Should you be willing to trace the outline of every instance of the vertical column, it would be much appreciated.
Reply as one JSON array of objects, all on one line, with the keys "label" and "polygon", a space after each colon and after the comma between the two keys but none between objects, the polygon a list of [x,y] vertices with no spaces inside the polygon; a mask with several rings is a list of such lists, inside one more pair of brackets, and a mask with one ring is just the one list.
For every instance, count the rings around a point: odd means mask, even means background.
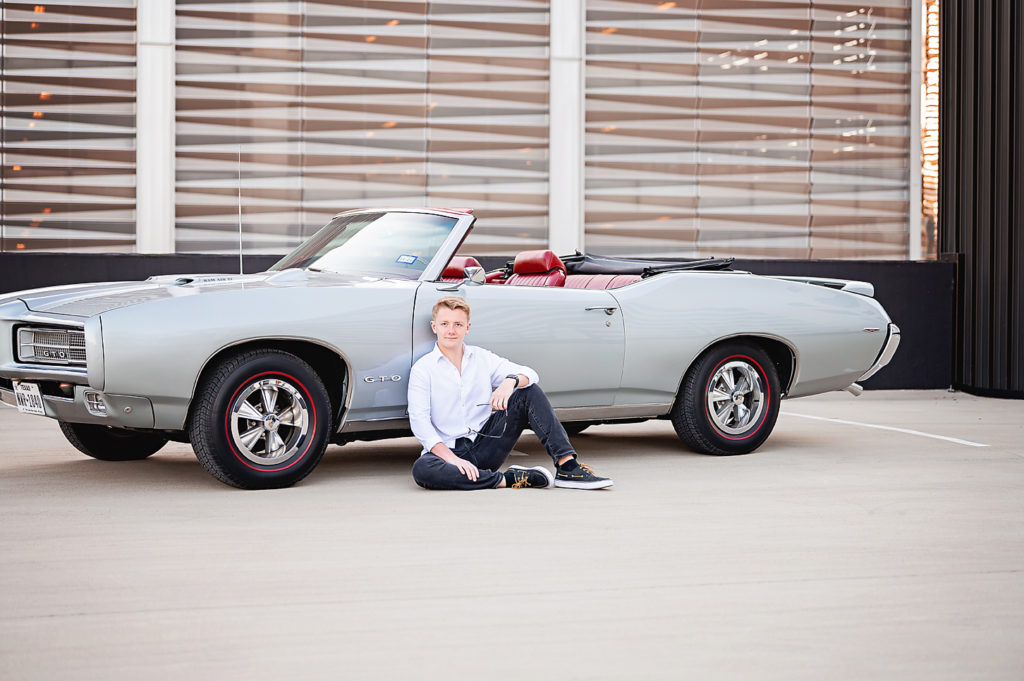
[{"label": "vertical column", "polygon": [[908,259],[913,261],[922,259],[923,222],[922,205],[922,127],[921,104],[922,82],[923,16],[925,9],[924,2],[910,4],[911,24],[910,31],[911,52],[909,82],[910,93],[908,170],[909,174],[908,191],[908,209],[909,238]]},{"label": "vertical column", "polygon": [[568,253],[584,247],[584,69],[585,47],[584,34],[585,0],[559,0],[551,3],[550,22],[549,159],[549,247],[557,253]]},{"label": "vertical column", "polygon": [[175,81],[174,58],[175,0],[138,0],[137,13],[136,160],[136,204],[137,208],[136,249],[138,253],[173,253],[175,248],[174,223],[174,169]]}]

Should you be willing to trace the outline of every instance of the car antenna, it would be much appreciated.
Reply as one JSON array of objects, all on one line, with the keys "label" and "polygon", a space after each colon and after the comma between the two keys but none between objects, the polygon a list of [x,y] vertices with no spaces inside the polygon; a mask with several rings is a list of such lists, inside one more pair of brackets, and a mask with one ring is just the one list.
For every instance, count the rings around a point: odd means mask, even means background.
[{"label": "car antenna", "polygon": [[237,154],[237,178],[238,182],[237,199],[238,204],[237,208],[238,212],[239,262],[239,275],[244,274],[243,267],[243,239],[242,226],[241,171],[241,145],[239,142]]}]

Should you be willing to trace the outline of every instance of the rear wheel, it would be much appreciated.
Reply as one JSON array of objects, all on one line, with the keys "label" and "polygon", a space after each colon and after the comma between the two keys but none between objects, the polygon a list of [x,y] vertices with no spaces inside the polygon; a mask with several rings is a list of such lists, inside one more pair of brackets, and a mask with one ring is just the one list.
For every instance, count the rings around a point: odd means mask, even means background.
[{"label": "rear wheel", "polygon": [[168,439],[157,434],[124,430],[101,425],[59,422],[59,426],[65,437],[75,448],[93,458],[108,461],[123,461],[144,459],[156,452],[167,443]]},{"label": "rear wheel", "polygon": [[776,369],[766,352],[753,344],[737,342],[719,345],[708,350],[692,366],[684,379],[682,389],[671,413],[671,420],[679,437],[694,451],[716,455],[748,454],[761,445],[771,433],[778,416],[780,392]]},{"label": "rear wheel", "polygon": [[314,370],[297,356],[279,350],[255,350],[227,358],[204,378],[197,392],[189,428],[190,439],[198,460],[209,473],[222,482],[240,488],[255,489],[287,487],[306,477],[319,462],[326,448],[330,431],[330,400],[322,382]]}]

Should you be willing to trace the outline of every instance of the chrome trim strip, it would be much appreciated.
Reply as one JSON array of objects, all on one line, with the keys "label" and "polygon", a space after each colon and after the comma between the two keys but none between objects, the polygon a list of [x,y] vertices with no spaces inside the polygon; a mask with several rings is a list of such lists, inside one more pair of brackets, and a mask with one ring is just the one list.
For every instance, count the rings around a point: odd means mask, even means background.
[{"label": "chrome trim strip", "polygon": [[631,418],[651,418],[667,414],[671,409],[672,403],[649,403],[647,404],[603,406],[554,408],[557,417],[562,421],[576,421],[602,419]]},{"label": "chrome trim strip", "polygon": [[[28,313],[20,314],[16,317],[7,318],[18,324],[37,324],[73,327],[80,329],[84,328],[85,323],[80,316],[75,316],[52,313],[39,313],[30,310]],[[27,307],[27,303],[19,299],[20,302]]]},{"label": "chrome trim strip", "polygon": [[362,421],[349,421],[343,424],[336,432],[341,433],[347,433],[380,430],[402,430],[411,428],[407,417],[382,418],[372,419]]},{"label": "chrome trim strip", "polygon": [[[456,218],[456,224],[437,251],[434,257],[421,274],[418,281],[434,281],[440,278],[444,267],[467,236],[476,218],[471,214],[465,214]],[[456,216],[442,211],[436,213],[428,211],[435,214],[447,217],[454,217]]]},{"label": "chrome trim strip", "polygon": [[[58,326],[20,325],[16,327],[17,334],[15,359],[22,363],[66,367],[87,367],[87,350],[84,329]],[[39,357],[36,349],[64,351],[67,357],[55,358]],[[46,338],[45,334],[55,335],[62,334],[67,338],[67,343],[56,343]],[[72,351],[79,351],[86,356],[81,359],[72,358]],[[71,343],[74,338],[78,341],[81,345]],[[31,356],[26,352],[31,348]]]},{"label": "chrome trim strip", "polygon": [[[722,336],[711,341],[701,348],[689,361],[685,366],[686,370],[693,365],[693,362],[711,347],[725,340],[744,337],[763,338],[780,342],[790,350],[793,361],[793,369],[788,386],[780,386],[780,390],[783,396],[787,395],[798,382],[801,361],[799,353],[793,343],[787,339],[770,333],[750,332],[738,332],[738,333]],[[676,395],[680,393],[685,375],[685,370],[678,380]]]},{"label": "chrome trim strip", "polygon": [[24,380],[55,380],[84,385],[88,383],[87,369],[83,367],[76,367],[64,366],[52,369],[44,366],[23,364],[18,362],[0,365],[0,374],[5,378]]},{"label": "chrome trim strip", "polygon": [[91,387],[102,392],[105,386],[105,365],[102,326],[102,317],[97,315],[86,319],[85,324],[85,331],[87,366],[88,382]]},{"label": "chrome trim strip", "polygon": [[868,371],[861,375],[857,380],[862,381],[867,380],[890,362],[899,346],[901,336],[899,327],[893,323],[889,323],[887,339],[875,362]]},{"label": "chrome trim strip", "polygon": [[13,408],[17,408],[16,398],[13,391],[10,391],[0,387],[0,403]]},{"label": "chrome trim strip", "polygon": [[334,346],[323,341],[306,337],[286,336],[260,336],[237,340],[222,346],[206,357],[194,379],[191,392],[187,399],[189,410],[198,388],[198,381],[214,357],[233,347],[249,343],[268,340],[295,341],[308,343],[322,347],[338,355],[342,361],[345,368],[345,392],[340,423],[334,428],[335,432],[339,432],[349,410],[354,394],[354,383],[351,379],[352,375],[352,364],[347,355]]}]

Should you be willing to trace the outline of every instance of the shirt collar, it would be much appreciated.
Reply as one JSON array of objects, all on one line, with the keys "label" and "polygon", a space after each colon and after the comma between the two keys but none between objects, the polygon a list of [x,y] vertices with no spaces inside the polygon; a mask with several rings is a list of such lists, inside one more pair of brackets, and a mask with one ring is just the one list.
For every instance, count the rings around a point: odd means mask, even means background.
[{"label": "shirt collar", "polygon": [[[430,354],[434,357],[435,362],[442,360],[442,359],[447,360],[447,359],[440,349],[436,341],[435,342],[434,347]],[[474,354],[475,347],[463,342],[464,354],[464,362]]]}]

